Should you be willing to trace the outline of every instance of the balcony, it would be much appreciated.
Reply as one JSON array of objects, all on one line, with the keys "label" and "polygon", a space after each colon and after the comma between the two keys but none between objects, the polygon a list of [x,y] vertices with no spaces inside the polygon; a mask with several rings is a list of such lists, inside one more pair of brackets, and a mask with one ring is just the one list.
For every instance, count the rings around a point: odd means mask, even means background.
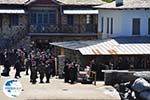
[{"label": "balcony", "polygon": [[50,34],[60,33],[58,34],[63,35],[64,33],[71,34],[79,34],[80,32],[81,36],[83,34],[96,34],[97,32],[97,24],[79,24],[81,25],[77,24],[72,25],[64,24],[62,25],[30,25],[29,32],[30,33],[34,34],[38,33],[42,33],[44,36],[44,32],[46,34],[52,35]]}]

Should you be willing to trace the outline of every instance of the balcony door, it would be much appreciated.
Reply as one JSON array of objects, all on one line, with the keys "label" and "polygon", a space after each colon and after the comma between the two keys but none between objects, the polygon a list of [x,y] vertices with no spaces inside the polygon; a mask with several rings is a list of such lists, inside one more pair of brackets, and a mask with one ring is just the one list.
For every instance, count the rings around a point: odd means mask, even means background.
[{"label": "balcony door", "polygon": [[134,18],[132,22],[132,35],[140,35],[140,18]]}]

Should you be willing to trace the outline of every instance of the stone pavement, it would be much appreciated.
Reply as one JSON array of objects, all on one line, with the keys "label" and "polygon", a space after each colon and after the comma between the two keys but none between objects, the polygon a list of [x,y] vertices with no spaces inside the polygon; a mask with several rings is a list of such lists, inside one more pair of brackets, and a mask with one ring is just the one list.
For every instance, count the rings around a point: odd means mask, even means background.
[{"label": "stone pavement", "polygon": [[[39,82],[36,83],[38,84],[32,85],[29,81],[29,76],[26,76],[24,72],[21,73],[22,78],[19,79],[23,87],[23,91],[21,92],[20,96],[14,99],[13,100],[73,100],[71,99],[76,100],[120,100],[119,94],[116,91],[113,87],[109,86],[105,86],[104,83],[105,82],[97,82],[97,84],[96,86],[92,85],[84,85],[80,83],[73,84],[73,85],[66,83],[64,83],[62,79],[58,79],[54,78],[51,79],[50,83],[39,84]],[[15,71],[12,68],[11,70],[10,77],[5,77],[1,76],[0,81],[0,100],[12,100],[11,98],[8,97],[3,93],[2,86],[5,81],[5,80],[9,79],[13,79]]]}]

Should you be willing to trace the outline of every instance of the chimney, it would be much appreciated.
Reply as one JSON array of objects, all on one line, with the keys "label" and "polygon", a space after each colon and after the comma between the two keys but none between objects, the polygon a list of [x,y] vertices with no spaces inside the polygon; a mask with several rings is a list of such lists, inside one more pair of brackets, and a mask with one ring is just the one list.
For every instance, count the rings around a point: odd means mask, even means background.
[{"label": "chimney", "polygon": [[118,6],[122,6],[123,4],[123,0],[116,0],[116,8]]}]

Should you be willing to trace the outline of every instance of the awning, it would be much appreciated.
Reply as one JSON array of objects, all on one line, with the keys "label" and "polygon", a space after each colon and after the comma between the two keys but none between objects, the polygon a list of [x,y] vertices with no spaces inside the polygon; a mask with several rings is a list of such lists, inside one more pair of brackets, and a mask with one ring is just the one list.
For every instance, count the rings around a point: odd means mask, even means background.
[{"label": "awning", "polygon": [[54,45],[55,46],[64,48],[74,50],[79,50],[79,48],[80,48],[92,45],[99,43],[99,40],[95,40],[91,41],[74,41],[60,42],[56,42],[50,43],[50,45]]},{"label": "awning", "polygon": [[111,39],[99,40],[83,41],[77,41],[61,42],[51,43],[49,44],[54,45],[56,46],[65,48],[73,50],[77,50],[83,55],[149,55],[150,53],[150,37],[116,37],[118,38]]},{"label": "awning", "polygon": [[63,10],[63,13],[66,14],[98,14],[98,10]]},{"label": "awning", "polygon": [[25,12],[25,10],[23,9],[0,9],[0,14],[24,14]]},{"label": "awning", "polygon": [[79,52],[80,51],[82,55],[145,55],[150,54],[150,37],[119,37],[117,38],[111,39],[107,41],[101,42],[97,43],[99,44],[92,45],[85,47],[79,48]]},{"label": "awning", "polygon": [[107,46],[102,43],[103,44],[94,45],[86,47],[80,48],[79,51],[80,51],[82,55],[143,55],[150,54],[150,44],[124,44],[114,45],[110,45],[108,44]]}]

